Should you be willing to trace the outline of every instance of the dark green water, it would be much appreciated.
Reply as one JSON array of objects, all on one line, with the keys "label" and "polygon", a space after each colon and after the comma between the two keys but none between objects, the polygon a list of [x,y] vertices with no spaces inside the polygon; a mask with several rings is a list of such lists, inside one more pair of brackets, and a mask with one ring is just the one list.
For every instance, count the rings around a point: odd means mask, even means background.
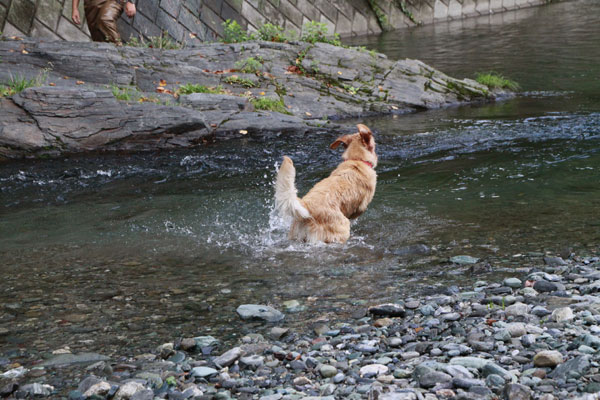
[{"label": "dark green water", "polygon": [[[263,328],[239,321],[234,310],[243,303],[270,304],[283,310],[285,300],[299,300],[305,311],[287,314],[284,326],[304,325],[320,318],[335,320],[366,304],[404,299],[415,293],[518,273],[515,268],[541,262],[529,253],[578,254],[598,253],[600,243],[600,24],[595,23],[600,4],[590,1],[573,1],[481,19],[418,28],[354,41],[387,53],[390,58],[418,58],[451,75],[472,78],[477,71],[495,70],[520,82],[525,94],[511,100],[483,106],[452,108],[396,117],[362,120],[376,131],[380,159],[377,193],[369,209],[352,227],[352,238],[345,246],[311,246],[287,242],[285,224],[271,214],[275,165],[285,153],[296,162],[298,187],[302,194],[331,171],[339,161],[339,154],[327,148],[336,137],[257,139],[224,142],[193,151],[129,156],[113,155],[11,163],[0,166],[0,275],[2,282],[0,320],[0,352],[7,357],[23,351],[25,364],[61,347],[110,354],[138,354],[174,338],[209,334],[226,339]],[[468,268],[448,265],[447,258],[456,255],[471,255],[484,261],[476,274]],[[415,244],[425,244],[431,251],[423,255],[409,249]]]}]

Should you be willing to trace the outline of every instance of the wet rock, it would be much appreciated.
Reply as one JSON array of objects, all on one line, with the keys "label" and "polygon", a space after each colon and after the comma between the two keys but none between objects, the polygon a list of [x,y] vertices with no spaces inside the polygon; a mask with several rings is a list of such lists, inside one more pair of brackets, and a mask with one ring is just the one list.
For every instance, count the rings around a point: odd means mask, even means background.
[{"label": "wet rock", "polygon": [[240,317],[244,320],[259,320],[269,322],[276,322],[280,321],[285,317],[283,313],[271,307],[263,305],[258,305],[246,304],[238,307],[236,311]]},{"label": "wet rock", "polygon": [[41,397],[47,397],[52,395],[54,391],[54,387],[50,385],[46,384],[38,383],[33,383],[31,384],[27,384],[21,387],[19,390],[25,393],[32,398]]},{"label": "wet rock", "polygon": [[368,311],[372,314],[377,316],[398,317],[404,317],[406,314],[404,307],[399,304],[386,303],[388,304],[382,304],[370,307],[369,307]]},{"label": "wet rock", "polygon": [[590,363],[591,357],[588,355],[580,355],[557,366],[548,376],[551,378],[559,380],[565,380],[568,378],[572,378],[577,379],[584,375],[590,367]]},{"label": "wet rock", "polygon": [[232,365],[243,353],[243,351],[240,347],[236,347],[229,350],[213,360],[214,364],[221,368]]},{"label": "wet rock", "polygon": [[458,255],[460,256],[455,256],[450,258],[450,262],[461,265],[468,265],[475,264],[480,260],[477,258],[466,255]]},{"label": "wet rock", "polygon": [[264,357],[257,355],[251,355],[249,356],[241,357],[240,360],[240,364],[245,367],[253,369],[256,369],[260,367],[264,364]]},{"label": "wet rock", "polygon": [[534,283],[533,288],[534,289],[538,292],[544,293],[545,292],[552,292],[562,290],[564,290],[564,286],[558,283],[552,282],[550,282],[546,280],[539,280]]},{"label": "wet rock", "polygon": [[532,398],[531,389],[526,386],[518,384],[510,383],[505,386],[503,390],[503,395],[505,399],[510,400],[528,400]]},{"label": "wet rock", "polygon": [[218,371],[212,368],[206,367],[196,367],[192,369],[191,374],[193,376],[203,378],[209,377],[209,376],[218,374]]},{"label": "wet rock", "polygon": [[551,350],[545,350],[537,353],[534,358],[533,362],[536,367],[554,367],[559,364],[563,362],[563,357],[561,353],[557,351]]},{"label": "wet rock", "polygon": [[520,279],[516,278],[506,278],[503,282],[504,285],[510,287],[514,289],[517,289],[522,287],[522,282]]},{"label": "wet rock", "polygon": [[22,366],[16,368],[14,368],[7,371],[1,374],[0,376],[5,379],[17,379],[25,375],[28,371],[28,369],[27,369]]},{"label": "wet rock", "polygon": [[109,357],[94,353],[81,353],[79,354],[61,354],[57,355],[50,359],[40,364],[40,366],[47,367],[51,367],[64,366],[78,364],[87,364],[94,363],[100,361],[105,361],[109,360]]},{"label": "wet rock", "polygon": [[555,257],[547,256],[543,258],[545,263],[546,264],[550,266],[562,266],[567,265],[565,261],[560,257]]},{"label": "wet rock", "polygon": [[270,337],[275,340],[279,340],[289,332],[289,328],[274,327],[270,330],[269,335]]}]

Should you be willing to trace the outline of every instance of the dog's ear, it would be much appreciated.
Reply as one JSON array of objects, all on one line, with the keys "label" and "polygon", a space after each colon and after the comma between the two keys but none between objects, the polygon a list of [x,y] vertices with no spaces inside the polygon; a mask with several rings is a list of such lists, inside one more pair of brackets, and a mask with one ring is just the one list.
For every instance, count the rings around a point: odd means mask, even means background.
[{"label": "dog's ear", "polygon": [[368,127],[366,125],[362,124],[358,124],[357,127],[359,131],[361,137],[365,143],[369,143],[372,133]]},{"label": "dog's ear", "polygon": [[352,135],[345,135],[337,138],[330,146],[331,149],[335,149],[341,144],[343,144],[346,148],[350,144],[352,137]]},{"label": "dog's ear", "polygon": [[365,125],[363,124],[358,124],[357,127],[359,131],[360,136],[365,146],[371,151],[373,146],[372,146],[371,142],[372,138],[372,133],[369,128]]}]

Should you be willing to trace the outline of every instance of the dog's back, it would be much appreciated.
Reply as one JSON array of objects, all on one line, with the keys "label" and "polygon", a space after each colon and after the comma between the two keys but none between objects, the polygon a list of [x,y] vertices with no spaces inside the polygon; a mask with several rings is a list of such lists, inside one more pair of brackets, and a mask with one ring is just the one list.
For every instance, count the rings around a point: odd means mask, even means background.
[{"label": "dog's back", "polygon": [[276,206],[280,213],[292,217],[293,221],[290,233],[290,239],[313,242],[322,241],[327,243],[334,242],[345,242],[350,236],[350,219],[356,218],[366,210],[374,195],[376,184],[376,174],[374,170],[377,160],[374,150],[374,141],[370,131],[365,125],[359,125],[359,134],[341,136],[330,147],[335,148],[340,144],[344,144],[347,148],[343,155],[344,161],[333,171],[329,177],[319,182],[300,200],[297,196],[297,191],[295,187],[295,169],[291,160],[285,156],[277,176],[275,200]]}]

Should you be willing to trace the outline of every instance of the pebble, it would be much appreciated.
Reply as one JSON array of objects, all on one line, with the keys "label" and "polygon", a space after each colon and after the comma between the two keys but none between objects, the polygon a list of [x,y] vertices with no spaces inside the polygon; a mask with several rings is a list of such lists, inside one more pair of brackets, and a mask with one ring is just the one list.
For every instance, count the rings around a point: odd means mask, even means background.
[{"label": "pebble", "polygon": [[240,305],[236,310],[236,311],[242,320],[259,320],[269,322],[278,322],[284,319],[285,315],[279,311],[269,306],[261,305],[246,304],[244,305]]},{"label": "pebble", "polygon": [[563,357],[561,353],[557,351],[551,350],[545,350],[539,352],[535,355],[533,360],[534,366],[539,367],[554,367],[563,362]]},{"label": "pebble", "polygon": [[563,308],[559,308],[554,310],[551,315],[552,319],[556,322],[564,322],[572,320],[574,317],[573,311],[569,307],[565,307]]},{"label": "pebble", "polygon": [[[595,356],[600,349],[600,323],[595,305],[600,303],[600,289],[584,293],[579,290],[581,276],[593,283],[600,279],[600,263],[574,257],[561,266],[537,265],[528,271],[523,266],[524,279],[508,278],[500,282],[477,282],[473,288],[442,287],[437,293],[371,307],[369,317],[363,312],[358,320],[339,321],[330,314],[311,325],[314,330],[293,328],[283,323],[277,327],[239,323],[249,332],[235,344],[226,347],[211,336],[199,336],[161,345],[150,355],[143,354],[132,358],[118,357],[93,361],[98,355],[82,358],[80,354],[53,354],[45,362],[62,361],[58,357],[72,357],[54,365],[81,369],[83,375],[97,374],[103,377],[86,377],[69,395],[71,400],[94,396],[118,398],[130,393],[129,400],[160,398],[181,399],[198,397],[219,399],[248,398],[268,400],[336,399],[359,400],[363,398],[428,400],[497,398],[554,400],[564,398],[578,398],[590,391],[600,390],[600,370]],[[34,371],[27,371],[17,363],[16,358],[3,361],[2,377],[14,375],[19,384],[5,384],[0,390],[2,397],[33,396],[34,391],[43,392],[43,384],[31,381],[40,378],[52,383],[52,367],[36,366]],[[99,365],[86,372],[86,367],[95,363]],[[73,360],[86,360],[80,367]],[[543,291],[551,286],[560,290]],[[111,363],[115,371],[105,370]],[[530,285],[538,285],[539,292]]]}]

